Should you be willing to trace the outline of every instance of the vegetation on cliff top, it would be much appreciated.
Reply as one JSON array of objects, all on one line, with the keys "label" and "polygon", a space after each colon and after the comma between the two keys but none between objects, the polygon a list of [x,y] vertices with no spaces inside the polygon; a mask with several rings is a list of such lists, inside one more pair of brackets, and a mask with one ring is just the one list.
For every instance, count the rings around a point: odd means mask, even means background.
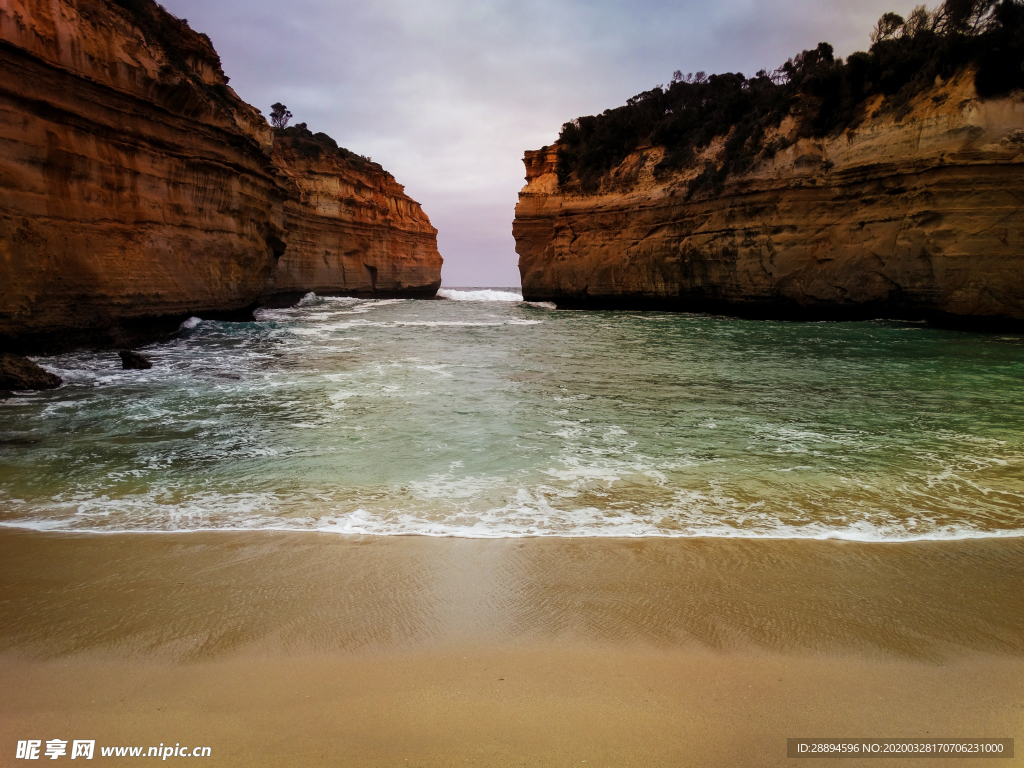
[{"label": "vegetation on cliff top", "polygon": [[561,185],[592,193],[600,187],[602,176],[617,166],[633,151],[647,143],[667,149],[655,172],[661,176],[692,163],[696,154],[717,136],[727,137],[718,164],[708,164],[690,184],[689,193],[718,190],[730,174],[743,173],[762,157],[774,155],[784,143],[766,140],[766,134],[789,114],[799,117],[800,135],[822,137],[864,120],[864,101],[879,93],[886,96],[880,111],[905,115],[912,99],[940,79],[947,80],[967,67],[974,67],[976,90],[984,99],[1024,87],[1024,0],[948,0],[932,12],[919,5],[906,20],[893,12],[882,17],[873,33],[871,50],[836,59],[828,42],[801,53],[771,74],[763,70],[750,79],[736,72],[717,75],[675,73],[669,86],[660,86],[629,99],[626,105],[595,116],[581,117],[563,125],[559,138],[558,174]]},{"label": "vegetation on cliff top", "polygon": [[317,160],[326,155],[343,161],[355,168],[372,168],[379,172],[384,172],[382,166],[374,162],[368,157],[360,155],[338,145],[332,137],[322,132],[312,133],[305,123],[299,123],[293,126],[281,128],[275,126],[274,131],[275,138],[286,141],[295,152],[302,157],[313,160]]},{"label": "vegetation on cliff top", "polygon": [[[186,19],[179,19],[154,0],[99,0],[120,9],[140,31],[149,45],[158,48],[164,53],[167,62],[161,69],[161,75],[178,74],[223,107],[230,109],[244,104],[226,85],[229,79],[223,72],[220,59],[208,35],[190,29]],[[276,139],[285,141],[292,150],[301,157],[316,160],[327,154],[357,169],[372,169],[378,172],[385,172],[383,168],[368,157],[357,154],[339,146],[333,138],[322,132],[312,133],[304,122],[288,127],[292,114],[283,103],[274,103],[271,108],[270,119]],[[224,82],[206,83],[189,62],[190,59],[207,62]]]},{"label": "vegetation on cliff top", "polygon": [[272,105],[270,116],[270,122],[273,127],[281,129],[286,128],[293,114],[283,103],[278,102]]}]

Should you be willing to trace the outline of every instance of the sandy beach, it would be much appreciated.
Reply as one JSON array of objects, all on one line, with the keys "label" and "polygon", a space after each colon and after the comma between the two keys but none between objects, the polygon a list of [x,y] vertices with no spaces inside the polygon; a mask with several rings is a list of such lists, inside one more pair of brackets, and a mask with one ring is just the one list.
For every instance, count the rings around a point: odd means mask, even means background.
[{"label": "sandy beach", "polygon": [[[1019,737],[1024,716],[1024,543],[1017,539],[893,545],[825,541],[361,538],[272,532],[78,536],[9,531],[0,534],[0,671],[6,693],[0,704],[0,765],[25,764],[13,758],[17,739],[95,739],[98,745],[186,744],[212,747],[203,764],[231,766],[784,765],[787,737]],[[971,764],[1015,765],[1016,761],[974,760]],[[133,762],[96,755],[97,764]],[[952,765],[946,758],[914,763]]]}]

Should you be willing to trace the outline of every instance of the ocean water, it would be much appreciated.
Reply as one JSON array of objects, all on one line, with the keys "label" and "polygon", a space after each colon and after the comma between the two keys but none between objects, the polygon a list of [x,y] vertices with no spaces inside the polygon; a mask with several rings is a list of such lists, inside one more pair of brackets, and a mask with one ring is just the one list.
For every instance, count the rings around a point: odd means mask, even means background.
[{"label": "ocean water", "polygon": [[142,349],[155,363],[150,371],[122,371],[115,352],[75,352],[42,361],[66,380],[60,390],[15,396],[0,402],[0,525],[48,530],[106,532],[235,529],[319,530],[345,534],[468,536],[702,536],[854,539],[891,541],[1024,535],[1024,337],[939,330],[907,322],[785,323],[663,313],[565,311],[526,302],[512,289],[443,290],[438,301],[306,297],[296,308],[261,311],[253,324],[190,320],[175,338]]}]

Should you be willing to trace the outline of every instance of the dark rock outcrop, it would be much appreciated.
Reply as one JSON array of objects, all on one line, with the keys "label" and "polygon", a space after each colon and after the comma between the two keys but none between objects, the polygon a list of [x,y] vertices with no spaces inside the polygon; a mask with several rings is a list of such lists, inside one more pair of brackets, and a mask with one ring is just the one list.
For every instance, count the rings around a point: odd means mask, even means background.
[{"label": "dark rock outcrop", "polygon": [[18,391],[55,389],[63,383],[60,377],[45,370],[29,359],[12,354],[0,353],[0,391]]},{"label": "dark rock outcrop", "polygon": [[122,362],[122,368],[125,370],[147,370],[152,368],[152,362],[142,355],[129,350],[120,350],[118,353]]}]

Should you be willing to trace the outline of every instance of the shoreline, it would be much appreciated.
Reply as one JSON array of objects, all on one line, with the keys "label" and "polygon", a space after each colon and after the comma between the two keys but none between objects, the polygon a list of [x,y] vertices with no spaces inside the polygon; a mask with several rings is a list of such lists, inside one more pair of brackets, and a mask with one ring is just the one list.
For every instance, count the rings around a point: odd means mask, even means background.
[{"label": "shoreline", "polygon": [[251,528],[137,529],[117,529],[109,530],[93,528],[71,529],[38,527],[18,522],[0,521],[0,533],[6,531],[58,536],[132,536],[165,535],[184,536],[209,534],[226,535],[252,535],[269,534],[337,536],[349,538],[380,539],[420,538],[438,540],[494,541],[517,540],[539,540],[623,542],[653,540],[673,541],[812,542],[838,542],[875,545],[899,545],[1024,539],[1024,529],[960,532],[950,535],[926,534],[904,538],[859,538],[841,533],[820,535],[787,535],[759,534],[755,535],[717,534],[712,532],[690,533],[655,532],[633,534],[615,533],[524,533],[504,532],[492,535],[476,535],[466,532],[433,532],[412,530],[391,532],[344,530],[337,527],[301,528],[273,527]]},{"label": "shoreline", "polygon": [[317,533],[193,533],[161,536],[49,534],[0,529],[0,677],[10,693],[0,701],[0,765],[11,765],[18,738],[95,738],[98,745],[177,743],[212,747],[211,766],[535,765],[787,765],[787,737],[1019,737],[1024,722],[1024,541],[1016,539],[880,544],[830,541],[675,539],[442,539],[423,537],[347,537]]}]

